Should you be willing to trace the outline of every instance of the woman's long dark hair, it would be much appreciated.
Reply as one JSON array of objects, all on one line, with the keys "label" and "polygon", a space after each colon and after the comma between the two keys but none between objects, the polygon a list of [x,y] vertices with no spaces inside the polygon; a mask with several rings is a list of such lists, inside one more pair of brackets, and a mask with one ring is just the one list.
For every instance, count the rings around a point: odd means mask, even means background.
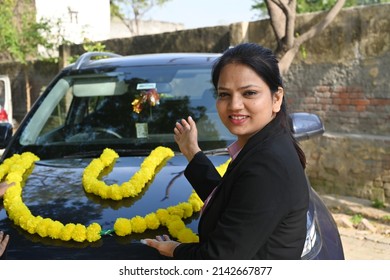
[{"label": "woman's long dark hair", "polygon": [[[277,92],[279,87],[283,87],[283,83],[278,64],[278,60],[271,50],[254,43],[243,43],[229,49],[225,52],[223,54],[213,66],[212,75],[212,81],[216,90],[221,71],[227,64],[236,63],[246,65],[253,69],[262,79],[268,86],[273,94]],[[306,157],[303,151],[300,147],[296,139],[294,138],[291,130],[285,97],[283,97],[281,108],[279,112],[277,113],[275,118],[279,119],[282,126],[288,130],[290,134],[301,163],[304,169],[306,166]]]}]

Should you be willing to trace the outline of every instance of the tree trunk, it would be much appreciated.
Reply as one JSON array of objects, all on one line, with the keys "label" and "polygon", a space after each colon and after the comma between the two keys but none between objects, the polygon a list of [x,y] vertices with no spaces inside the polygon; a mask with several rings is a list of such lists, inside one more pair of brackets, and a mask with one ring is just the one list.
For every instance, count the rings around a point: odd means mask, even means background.
[{"label": "tree trunk", "polygon": [[[334,19],[338,14],[344,5],[347,0],[338,0],[332,8],[331,8],[323,19],[308,30],[298,37],[294,39],[292,46],[285,45],[287,44],[283,40],[281,44],[284,44],[284,48],[281,49],[286,51],[282,53],[280,60],[279,67],[282,75],[287,73],[292,62],[296,55],[299,51],[300,46],[305,42],[314,37],[323,31]],[[286,26],[286,30],[290,30],[288,26]],[[292,22],[286,22],[292,24]]]},{"label": "tree trunk", "polygon": [[31,107],[31,86],[29,80],[28,73],[28,69],[29,68],[25,67],[23,69],[25,81],[26,99],[26,113],[28,113],[30,111]]}]

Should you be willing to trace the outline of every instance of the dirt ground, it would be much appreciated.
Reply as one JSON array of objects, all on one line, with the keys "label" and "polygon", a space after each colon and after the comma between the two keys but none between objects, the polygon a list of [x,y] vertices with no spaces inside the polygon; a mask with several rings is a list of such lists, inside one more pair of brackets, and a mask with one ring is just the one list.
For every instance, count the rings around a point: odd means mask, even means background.
[{"label": "dirt ground", "polygon": [[342,242],[346,260],[390,260],[390,206],[387,204],[385,208],[376,208],[372,206],[372,202],[368,200],[350,197],[331,195],[320,195],[325,203],[331,211],[338,226]]}]

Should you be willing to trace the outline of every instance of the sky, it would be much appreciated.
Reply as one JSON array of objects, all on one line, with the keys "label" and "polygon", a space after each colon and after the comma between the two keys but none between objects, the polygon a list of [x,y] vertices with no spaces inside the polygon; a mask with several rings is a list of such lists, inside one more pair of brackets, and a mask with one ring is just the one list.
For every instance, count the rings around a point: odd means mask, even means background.
[{"label": "sky", "polygon": [[157,6],[152,8],[148,13],[144,15],[143,19],[148,20],[148,19],[178,23],[184,24],[185,28],[190,29],[210,26],[223,25],[227,25],[235,22],[250,21],[258,20],[259,18],[255,15],[259,13],[250,9],[254,2],[253,0],[170,0],[161,7]]}]

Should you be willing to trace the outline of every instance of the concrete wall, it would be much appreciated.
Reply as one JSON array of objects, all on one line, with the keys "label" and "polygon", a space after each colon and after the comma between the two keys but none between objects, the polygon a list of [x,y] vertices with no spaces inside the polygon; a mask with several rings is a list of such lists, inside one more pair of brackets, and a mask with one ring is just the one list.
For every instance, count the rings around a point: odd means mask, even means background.
[{"label": "concrete wall", "polygon": [[[284,79],[290,111],[305,111],[318,114],[324,122],[326,130],[325,136],[301,143],[308,157],[308,174],[315,188],[320,192],[337,193],[390,202],[390,85],[390,16],[390,4],[377,5],[343,10],[325,31],[305,44]],[[124,55],[132,54],[166,52],[221,52],[231,45],[243,42],[256,42],[273,49],[275,48],[275,39],[268,20],[238,23],[227,26],[220,26],[103,41],[108,50]],[[21,118],[25,112],[23,86],[23,78],[18,65],[0,65],[0,73],[7,73],[11,76],[15,104],[14,113]],[[37,97],[42,87],[52,79],[58,70],[57,65],[38,63],[30,74],[33,79],[33,98]],[[297,32],[302,33],[309,26],[318,21],[324,14],[316,13],[297,17]],[[75,45],[70,48],[71,55],[79,54],[83,51],[81,45]]]}]

